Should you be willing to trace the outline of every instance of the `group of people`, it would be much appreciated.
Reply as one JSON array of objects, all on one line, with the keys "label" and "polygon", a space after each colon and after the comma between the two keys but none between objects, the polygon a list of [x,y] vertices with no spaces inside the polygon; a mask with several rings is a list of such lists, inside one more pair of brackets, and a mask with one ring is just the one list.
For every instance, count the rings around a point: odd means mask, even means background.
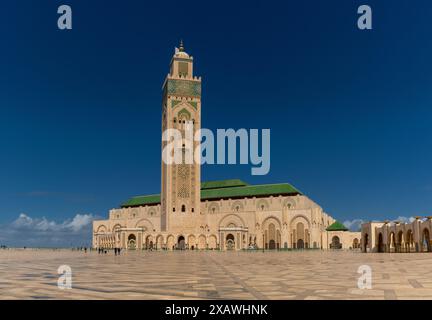
[{"label": "group of people", "polygon": [[[106,249],[102,248],[98,248],[97,251],[98,249],[98,254],[106,254],[109,252]],[[121,248],[114,248],[114,252],[116,256],[121,254]]]},{"label": "group of people", "polygon": [[98,248],[98,254],[107,254],[107,250],[103,248]]}]

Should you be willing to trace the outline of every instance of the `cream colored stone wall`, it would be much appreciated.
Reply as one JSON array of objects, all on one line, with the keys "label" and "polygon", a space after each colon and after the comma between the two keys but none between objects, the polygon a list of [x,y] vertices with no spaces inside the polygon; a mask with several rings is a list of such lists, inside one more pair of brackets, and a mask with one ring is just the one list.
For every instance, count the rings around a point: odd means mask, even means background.
[{"label": "cream colored stone wall", "polygon": [[338,249],[338,248],[334,246],[336,243],[340,243],[341,247],[339,249],[356,249],[361,250],[361,232],[341,231],[327,231],[326,234],[326,239],[327,249]]},{"label": "cream colored stone wall", "polygon": [[[135,208],[111,209],[108,220],[94,221],[94,247],[114,247],[143,249],[151,247],[159,249],[166,248],[171,250],[175,246],[179,247],[179,239],[184,238],[185,247],[191,249],[232,249],[237,250],[246,249],[250,247],[272,249],[329,248],[331,238],[325,229],[335,221],[332,217],[323,212],[322,208],[305,196],[298,196],[289,197],[280,196],[276,197],[212,201],[202,201],[200,212],[177,213],[172,219],[176,220],[172,228],[163,232],[161,228],[161,212],[160,205]],[[346,250],[352,246],[354,238],[360,239],[360,233],[344,232],[336,232]]]},{"label": "cream colored stone wall", "polygon": [[431,239],[432,225],[432,217],[421,218],[416,216],[415,220],[410,223],[391,222],[387,221],[383,222],[369,222],[362,225],[362,248],[364,252],[432,252],[432,243]]}]

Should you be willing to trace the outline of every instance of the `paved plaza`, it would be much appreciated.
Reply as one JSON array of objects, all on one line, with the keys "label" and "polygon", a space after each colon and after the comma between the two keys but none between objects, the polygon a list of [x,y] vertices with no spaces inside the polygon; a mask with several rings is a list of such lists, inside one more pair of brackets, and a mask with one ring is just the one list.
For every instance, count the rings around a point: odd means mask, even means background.
[{"label": "paved plaza", "polygon": [[[432,299],[432,254],[424,253],[398,254],[365,254],[358,252],[295,251],[289,252],[200,252],[195,251],[161,252],[124,252],[120,257],[111,253],[99,256],[96,252],[87,253],[68,250],[0,250],[0,299],[7,299]],[[58,277],[57,270],[60,265],[68,265],[72,268],[73,286],[72,290],[60,290],[57,286]],[[372,269],[372,289],[358,289],[357,282],[360,275],[357,271],[360,265],[369,265]]]}]

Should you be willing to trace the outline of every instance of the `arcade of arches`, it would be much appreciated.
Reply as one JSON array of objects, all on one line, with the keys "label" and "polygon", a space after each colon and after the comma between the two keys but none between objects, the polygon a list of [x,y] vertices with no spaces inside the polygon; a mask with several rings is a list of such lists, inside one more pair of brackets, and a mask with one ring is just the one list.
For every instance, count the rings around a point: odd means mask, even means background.
[{"label": "arcade of arches", "polygon": [[97,247],[108,248],[125,248],[129,250],[227,250],[260,249],[270,250],[293,249],[356,249],[360,247],[359,237],[356,233],[341,231],[324,231],[318,234],[318,239],[314,239],[310,223],[305,216],[295,217],[290,224],[283,224],[277,217],[271,216],[267,218],[261,224],[256,224],[254,232],[250,232],[243,219],[237,214],[229,214],[221,219],[218,228],[219,233],[211,234],[189,234],[185,233],[179,234],[149,234],[148,230],[153,227],[142,221],[134,228],[129,228],[116,225],[113,231],[109,233],[109,227],[102,225],[97,229],[95,242]]},{"label": "arcade of arches", "polygon": [[432,241],[431,237],[432,223],[432,217],[422,218],[416,216],[416,219],[410,223],[390,222],[372,222],[362,225],[362,252],[395,253],[426,252],[432,252]]}]

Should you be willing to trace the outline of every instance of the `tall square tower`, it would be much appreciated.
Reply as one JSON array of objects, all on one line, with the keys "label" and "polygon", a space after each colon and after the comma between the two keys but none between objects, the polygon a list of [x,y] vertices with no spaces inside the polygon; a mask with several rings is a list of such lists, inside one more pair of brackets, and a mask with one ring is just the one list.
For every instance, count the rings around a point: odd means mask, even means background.
[{"label": "tall square tower", "polygon": [[[175,146],[182,155],[182,163],[168,164],[162,161],[161,187],[162,185],[161,196],[162,215],[161,227],[162,231],[182,229],[189,225],[192,227],[191,223],[200,213],[200,164],[195,161],[191,162],[185,160],[196,152],[200,155],[199,142],[194,140],[194,136],[201,127],[201,78],[193,76],[193,57],[186,53],[182,41],[179,48],[175,48],[175,53],[171,61],[170,71],[165,80],[163,87],[162,118],[162,131],[164,132],[168,129],[176,129],[181,133],[182,143]],[[167,145],[169,141],[162,141],[162,151]]]}]

